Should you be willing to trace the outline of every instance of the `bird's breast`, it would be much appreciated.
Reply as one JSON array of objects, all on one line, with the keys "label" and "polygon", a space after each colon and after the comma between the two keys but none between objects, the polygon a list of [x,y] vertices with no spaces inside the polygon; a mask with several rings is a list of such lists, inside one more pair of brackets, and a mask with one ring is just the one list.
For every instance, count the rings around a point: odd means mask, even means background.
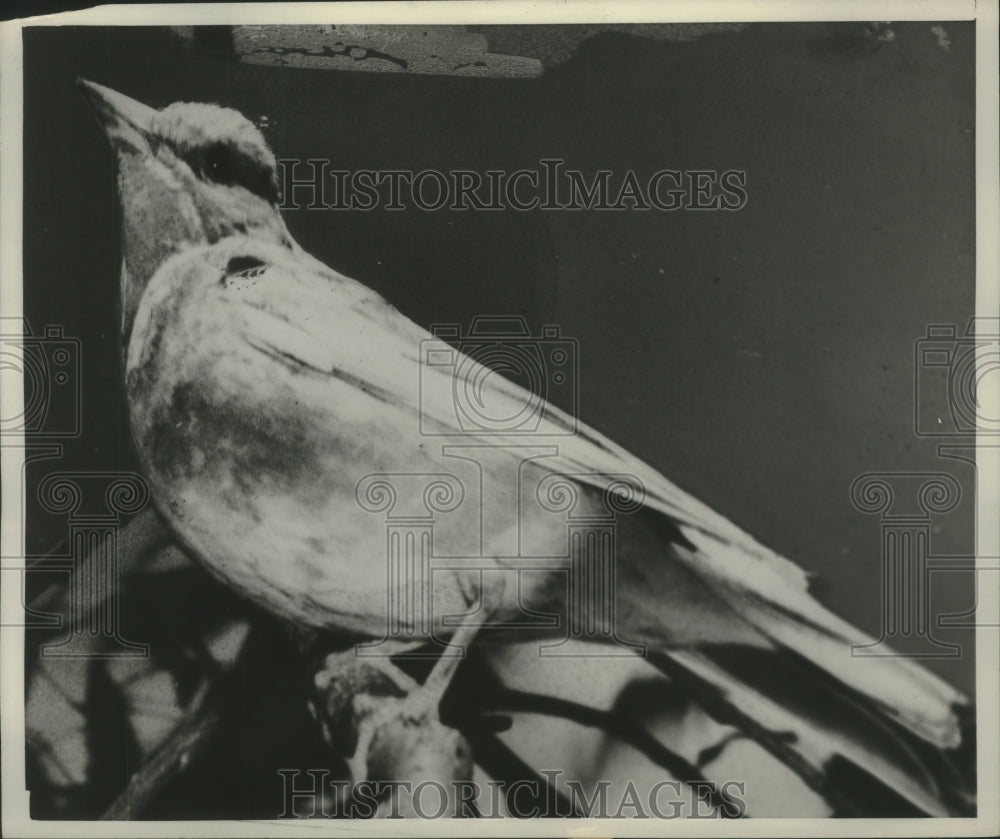
[{"label": "bird's breast", "polygon": [[[549,518],[518,519],[523,500],[512,490],[497,495],[494,490],[509,479],[525,481],[530,498],[546,468],[522,466],[520,458],[490,448],[492,462],[443,457],[441,440],[421,434],[419,352],[395,334],[391,311],[366,302],[363,291],[298,272],[296,264],[243,272],[236,279],[223,269],[232,261],[220,247],[172,259],[155,275],[139,306],[128,354],[127,389],[133,433],[156,502],[179,537],[201,561],[230,584],[280,614],[316,626],[332,626],[372,634],[383,633],[394,591],[407,587],[400,568],[420,585],[430,585],[435,616],[465,612],[480,572],[457,567],[418,581],[417,567],[428,547],[417,532],[405,536],[395,524],[408,514],[403,501],[391,512],[366,502],[359,489],[366,478],[383,475],[405,482],[453,472],[469,494],[463,507],[434,525],[435,550],[472,559],[469,567],[496,564],[527,546],[537,555],[559,557],[567,551],[566,521]],[[550,601],[559,599],[545,573],[513,579],[510,596]],[[432,512],[419,505],[417,519]],[[415,499],[425,501],[421,485]]]},{"label": "bird's breast", "polygon": [[[309,375],[256,349],[247,339],[240,313],[218,279],[178,262],[168,264],[153,280],[135,321],[126,376],[132,431],[157,504],[178,536],[202,562],[231,585],[284,616],[318,626],[333,626],[376,635],[385,625],[387,587],[385,518],[366,513],[358,504],[355,490],[360,479],[373,472],[422,468],[424,456],[418,442],[404,432],[409,419],[389,405],[362,392],[345,380]],[[456,612],[466,607],[457,581],[435,580],[442,605]]]}]

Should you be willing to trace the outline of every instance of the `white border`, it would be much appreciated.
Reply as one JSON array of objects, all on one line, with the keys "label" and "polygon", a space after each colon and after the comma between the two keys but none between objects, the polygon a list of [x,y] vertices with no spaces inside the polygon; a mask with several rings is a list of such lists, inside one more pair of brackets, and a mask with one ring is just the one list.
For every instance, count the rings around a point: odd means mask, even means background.
[{"label": "white border", "polygon": [[87,10],[23,19],[20,24],[99,25],[291,24],[335,21],[345,24],[385,23],[400,24],[475,24],[502,23],[509,24],[645,22],[737,22],[889,20],[970,20],[988,14],[991,0],[977,4],[974,0],[841,0],[826,4],[787,0],[752,2],[748,0],[420,0],[405,2],[320,2],[132,5],[100,6]]},{"label": "white border", "polygon": [[[998,0],[866,0],[838,0],[829,2],[719,0],[640,2],[457,0],[451,2],[329,3],[115,6],[0,23],[0,188],[0,304],[5,317],[19,317],[22,310],[22,173],[23,75],[21,27],[27,25],[119,25],[266,24],[318,22],[359,23],[427,23],[745,22],[860,20],[976,20],[977,58],[977,278],[976,315],[994,318],[1000,310],[1000,241],[1000,183],[998,161]],[[27,817],[24,769],[23,629],[7,626],[0,630],[0,745],[2,749],[2,831],[4,836],[258,836],[457,835],[603,836],[625,833],[631,836],[687,835],[692,836],[840,836],[848,834],[889,836],[992,835],[1000,834],[1000,715],[1000,631],[984,625],[977,630],[977,670],[979,818],[975,819],[758,819],[742,821],[580,820],[441,820],[422,822],[265,821],[165,822],[31,822]],[[999,557],[1000,449],[981,448],[978,455],[977,556]],[[0,452],[3,498],[0,556],[24,555],[20,516],[23,495],[21,451],[6,444]],[[23,615],[19,586],[0,585],[0,614],[6,624]],[[1000,591],[985,586],[978,591],[982,622],[1000,624]],[[4,417],[13,415],[23,395],[8,388],[1,395]],[[1000,416],[1000,387],[985,395],[985,416]]]}]

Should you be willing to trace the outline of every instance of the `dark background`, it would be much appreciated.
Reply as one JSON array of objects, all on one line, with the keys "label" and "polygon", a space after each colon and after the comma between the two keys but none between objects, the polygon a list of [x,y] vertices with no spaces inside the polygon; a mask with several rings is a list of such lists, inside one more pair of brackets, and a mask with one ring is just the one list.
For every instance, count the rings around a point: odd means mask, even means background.
[{"label": "dark background", "polygon": [[[303,246],[328,264],[372,286],[419,323],[467,322],[476,314],[523,314],[533,330],[552,322],[580,342],[580,415],[769,545],[816,574],[815,591],[828,606],[877,636],[880,623],[880,531],[878,519],[853,509],[848,488],[867,471],[943,471],[956,475],[967,492],[955,512],[935,519],[934,554],[971,554],[973,547],[974,475],[970,464],[937,457],[936,442],[913,434],[914,346],[930,322],[964,325],[974,310],[974,48],[972,23],[946,23],[952,47],[939,48],[928,23],[899,23],[892,43],[872,44],[849,25],[775,24],[673,44],[609,32],[585,39],[569,60],[530,80],[472,79],[251,66],[201,50],[164,28],[55,28],[25,32],[24,250],[25,314],[35,331],[54,323],[82,341],[83,435],[66,443],[64,457],[29,469],[29,489],[50,469],[132,469],[117,371],[117,212],[112,153],[73,81],[81,75],[159,107],[177,100],[211,100],[269,120],[268,138],[278,157],[329,158],[338,169],[531,169],[549,155],[581,170],[746,169],[749,202],[741,212],[388,212],[288,211],[287,224]],[[933,577],[934,612],[962,611],[972,605],[972,579],[950,573]],[[928,664],[970,693],[974,686],[971,634],[936,629],[938,638],[965,644],[963,658]],[[29,552],[44,553],[65,537],[65,522],[29,510]],[[923,397],[947,411],[944,392]]]}]

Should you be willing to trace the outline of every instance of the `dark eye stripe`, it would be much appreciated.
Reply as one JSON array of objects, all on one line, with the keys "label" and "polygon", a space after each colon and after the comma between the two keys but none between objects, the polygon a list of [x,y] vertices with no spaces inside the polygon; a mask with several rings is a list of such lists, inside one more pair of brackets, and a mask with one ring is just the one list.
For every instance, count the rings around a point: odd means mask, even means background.
[{"label": "dark eye stripe", "polygon": [[188,160],[189,165],[205,179],[225,185],[238,185],[276,205],[279,197],[275,172],[272,168],[247,156],[229,144],[219,142],[193,151]]}]

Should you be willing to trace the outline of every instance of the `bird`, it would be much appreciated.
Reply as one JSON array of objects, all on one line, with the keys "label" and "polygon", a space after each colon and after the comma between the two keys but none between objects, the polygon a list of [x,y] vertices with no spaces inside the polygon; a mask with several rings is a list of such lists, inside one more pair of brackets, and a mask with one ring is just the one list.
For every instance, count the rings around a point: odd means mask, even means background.
[{"label": "bird", "polygon": [[[227,585],[293,624],[373,639],[386,630],[385,522],[358,509],[358,482],[367,475],[439,474],[443,461],[420,429],[424,421],[438,434],[462,439],[463,428],[448,397],[454,370],[424,366],[419,347],[434,337],[369,288],[314,258],[296,242],[281,216],[276,158],[261,132],[240,112],[217,104],[181,101],[156,109],[103,85],[79,79],[116,154],[122,221],[120,296],[122,360],[132,439],[156,507],[181,545]],[[560,440],[552,455],[523,462],[512,452],[526,441],[514,433],[494,433],[483,471],[495,479],[516,469],[531,486],[557,480],[574,492],[580,513],[594,515],[604,511],[608,476],[631,475],[642,489],[635,511],[618,522],[622,542],[615,559],[616,634],[684,689],[715,718],[734,725],[811,783],[824,788],[835,766],[850,765],[912,806],[914,812],[941,817],[974,811],[974,791],[959,758],[968,745],[973,706],[967,697],[917,662],[901,656],[866,660],[851,657],[851,647],[873,639],[824,607],[810,592],[807,574],[606,436],[552,405],[544,406],[537,437]],[[524,610],[567,615],[564,576],[541,572],[519,586],[501,582],[511,534],[519,528],[546,556],[566,552],[566,522],[524,510],[510,495],[491,512],[480,536],[487,572],[455,570],[434,577],[433,606],[438,614],[488,613],[490,627],[514,623]],[[455,350],[490,402],[510,406],[527,405],[534,395]],[[468,621],[456,633],[477,644]],[[440,387],[422,390],[428,376]]]}]

